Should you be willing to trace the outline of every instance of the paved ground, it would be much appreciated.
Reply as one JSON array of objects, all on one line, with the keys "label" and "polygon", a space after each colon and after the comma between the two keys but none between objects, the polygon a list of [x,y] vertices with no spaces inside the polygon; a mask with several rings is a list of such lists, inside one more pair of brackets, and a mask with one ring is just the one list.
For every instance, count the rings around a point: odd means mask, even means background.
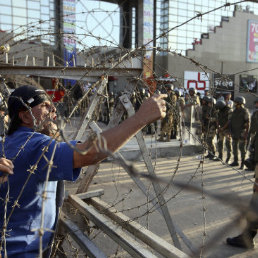
[{"label": "paved ground", "polygon": [[[218,231],[223,231],[228,223],[230,223],[237,213],[234,209],[211,198],[208,194],[194,193],[172,186],[165,192],[165,196],[173,221],[184,233],[196,248],[202,246],[202,240],[206,244]],[[160,158],[154,161],[156,168],[156,174],[160,177],[168,181],[172,179],[181,182],[193,184],[206,190],[213,193],[225,195],[230,193],[243,199],[247,204],[251,195],[252,181],[252,172],[247,172],[243,174],[218,162],[210,161],[205,161],[202,169],[198,169],[200,161],[196,155],[181,158],[178,170],[174,170],[177,164],[177,158]],[[172,244],[171,239],[164,220],[157,211],[152,211],[152,206],[147,200],[128,175],[121,167],[109,162],[104,162],[101,166],[100,170],[93,180],[90,190],[103,188],[106,194],[101,198],[121,211],[122,211],[132,219],[137,221]],[[236,225],[230,230],[233,230],[224,232],[224,236],[213,242],[212,246],[204,256],[205,257],[258,257],[258,249],[247,252],[245,250],[228,247],[225,243],[226,236],[232,236],[242,230]],[[112,242],[108,237],[98,234],[94,241],[108,256],[116,253],[115,257],[129,257]],[[141,172],[147,172],[143,162],[136,162],[137,169]],[[78,186],[74,184],[68,184],[69,192],[74,192]],[[184,252],[190,253],[189,249],[185,246],[182,240],[180,240]],[[153,191],[150,182],[145,180],[145,184],[152,193]]]},{"label": "paved ground", "polygon": [[[164,195],[172,218],[174,223],[186,236],[194,248],[198,248],[202,246],[206,246],[213,237],[218,233],[223,233],[223,235],[213,240],[210,246],[203,249],[202,257],[216,258],[233,257],[258,257],[258,248],[251,251],[230,247],[225,244],[225,240],[227,236],[233,236],[241,232],[240,225],[231,226],[229,231],[225,227],[237,216],[238,212],[233,208],[228,203],[224,204],[214,199],[207,193],[196,193],[175,187],[173,184],[166,190]],[[240,200],[243,200],[245,205],[248,205],[252,191],[252,185],[253,173],[244,171],[235,170],[219,162],[205,160],[204,165],[200,164],[200,147],[191,145],[190,142],[184,142],[183,150],[189,155],[183,154],[178,162],[180,152],[179,141],[175,140],[169,143],[157,143],[154,138],[147,136],[145,138],[149,149],[159,149],[162,151],[156,153],[167,153],[167,155],[152,159],[157,176],[169,182],[176,181],[194,185],[209,192],[216,194],[221,194],[225,200],[227,194],[231,194]],[[167,241],[172,244],[171,237],[167,229],[165,221],[158,211],[154,209],[130,177],[120,166],[110,162],[103,162],[98,173],[94,178],[89,190],[104,189],[104,193],[102,199],[114,207]],[[125,252],[115,243],[95,228],[91,235],[97,245],[110,257],[131,257]],[[132,139],[123,149],[125,157],[130,152],[135,152],[138,161],[133,162],[139,172],[147,172],[147,171],[139,153],[138,146],[136,140]],[[68,183],[67,186],[69,193],[74,193],[80,183],[80,179],[77,183]],[[188,254],[192,254],[181,238],[182,251]],[[154,193],[151,183],[147,180],[144,180],[144,184],[149,191]],[[245,224],[242,220],[241,227]]]}]

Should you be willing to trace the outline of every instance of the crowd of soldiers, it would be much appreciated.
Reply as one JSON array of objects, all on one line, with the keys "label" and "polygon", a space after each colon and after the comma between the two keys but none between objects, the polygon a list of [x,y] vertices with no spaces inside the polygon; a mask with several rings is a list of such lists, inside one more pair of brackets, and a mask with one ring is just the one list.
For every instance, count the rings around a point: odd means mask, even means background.
[{"label": "crowd of soldiers", "polygon": [[[180,133],[180,126],[185,127],[189,130],[190,126],[195,127],[194,136],[200,140],[207,151],[205,158],[216,161],[225,161],[227,164],[233,156],[233,161],[228,165],[233,166],[240,166],[240,170],[245,167],[250,170],[254,170],[254,150],[255,146],[254,139],[258,130],[257,126],[258,116],[258,97],[254,102],[254,111],[251,117],[249,111],[245,106],[246,102],[245,98],[242,96],[235,97],[234,101],[231,100],[231,92],[226,92],[219,95],[217,99],[210,95],[209,91],[205,91],[204,95],[202,98],[193,87],[186,91],[174,88],[173,84],[166,84],[157,92],[166,93],[167,113],[166,117],[161,121],[159,141],[169,141],[172,139],[181,139]],[[249,146],[250,157],[246,158],[246,154]],[[146,129],[147,133],[153,131]],[[226,157],[222,156],[226,151]],[[239,160],[239,150],[240,152],[240,163]],[[157,129],[156,123],[154,128]],[[131,101],[136,105],[136,102]]]},{"label": "crowd of soldiers", "polygon": [[[211,95],[209,91],[205,91],[203,96],[197,93],[196,89],[191,87],[187,90],[175,88],[173,84],[164,84],[155,91],[158,93],[163,93],[167,94],[166,102],[167,104],[167,115],[160,123],[159,131],[157,122],[147,126],[142,130],[146,134],[152,134],[158,131],[160,132],[158,141],[167,142],[173,139],[182,139],[180,128],[194,129],[189,133],[193,133],[203,145],[207,151],[205,158],[216,161],[225,161],[227,164],[233,156],[233,161],[229,164],[232,166],[240,166],[242,170],[245,164],[249,169],[253,169],[252,155],[254,146],[253,139],[257,131],[256,124],[258,117],[258,99],[255,100],[252,119],[248,110],[245,106],[246,101],[243,96],[238,96],[232,101],[230,92],[225,92],[216,98]],[[94,115],[94,119],[107,124],[109,121],[116,104],[119,100],[120,94],[107,91],[102,97],[96,110]],[[142,102],[151,95],[148,90],[142,87],[132,92],[130,100],[136,111]],[[88,107],[92,93],[85,99],[84,110]],[[246,160],[246,156],[248,145],[250,152],[250,157]],[[240,163],[238,156],[238,151],[240,151]],[[226,157],[222,156],[226,150]],[[122,119],[127,118],[125,114]]]}]

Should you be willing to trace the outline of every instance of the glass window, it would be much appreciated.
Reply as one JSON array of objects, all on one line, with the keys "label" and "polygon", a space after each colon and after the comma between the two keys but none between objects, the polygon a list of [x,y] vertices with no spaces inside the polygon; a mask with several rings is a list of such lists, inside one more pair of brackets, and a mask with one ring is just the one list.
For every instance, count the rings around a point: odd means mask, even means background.
[{"label": "glass window", "polygon": [[1,30],[5,31],[12,30],[12,25],[8,24],[2,24],[4,23],[0,24],[0,26]]},{"label": "glass window", "polygon": [[41,0],[41,5],[48,5],[49,4],[49,0]]},{"label": "glass window", "polygon": [[39,19],[40,15],[40,14],[39,10],[28,10],[28,17],[32,18],[36,18]]},{"label": "glass window", "polygon": [[13,6],[17,7],[21,7],[26,8],[26,0],[12,0]]},{"label": "glass window", "polygon": [[49,7],[43,6],[41,6],[41,13],[44,14],[49,14]]},{"label": "glass window", "polygon": [[10,14],[11,16],[11,7],[9,6],[1,6],[0,11],[0,13],[5,14]]},{"label": "glass window", "polygon": [[37,24],[38,20],[39,19],[31,18],[32,17],[28,18],[28,23],[29,25],[33,25]]},{"label": "glass window", "polygon": [[187,16],[187,10],[185,9],[178,9],[178,15],[183,16],[187,17],[185,16]]},{"label": "glass window", "polygon": [[32,1],[28,1],[28,6],[30,9],[34,9],[39,10],[40,8],[40,3],[38,2]]},{"label": "glass window", "polygon": [[1,23],[12,24],[12,17],[9,15],[0,15],[0,25]]},{"label": "glass window", "polygon": [[20,25],[22,26],[27,24],[27,19],[22,17],[13,17],[13,24]]},{"label": "glass window", "polygon": [[188,12],[189,10],[194,11],[194,5],[190,3],[188,3],[188,8],[187,6]]},{"label": "glass window", "polygon": [[10,5],[11,7],[12,3],[12,0],[4,0],[4,4],[6,5]]},{"label": "glass window", "polygon": [[26,9],[22,8],[13,8],[13,15],[15,16],[19,16],[26,17],[27,16],[26,11]]},{"label": "glass window", "polygon": [[49,21],[50,18],[49,15],[41,15],[41,20],[45,22],[45,21]]}]

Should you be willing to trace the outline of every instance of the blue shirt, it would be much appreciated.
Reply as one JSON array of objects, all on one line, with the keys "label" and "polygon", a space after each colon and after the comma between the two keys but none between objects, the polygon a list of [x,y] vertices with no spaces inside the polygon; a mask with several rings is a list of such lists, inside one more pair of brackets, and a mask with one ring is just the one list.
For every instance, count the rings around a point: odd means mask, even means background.
[{"label": "blue shirt", "polygon": [[[50,160],[55,146],[56,146],[53,162],[53,166],[49,175],[49,181],[47,185],[47,198],[44,202],[45,207],[44,218],[43,248],[46,248],[50,241],[53,234],[45,229],[54,230],[56,217],[56,188],[58,180],[66,180],[73,181],[77,179],[81,169],[73,169],[73,149],[64,142],[57,142],[50,137],[33,131],[32,129],[25,127],[21,127],[15,132],[6,138],[4,146],[0,145],[0,155],[3,156],[3,151],[7,159],[13,160],[14,166],[14,175],[9,176],[9,201],[7,207],[7,218],[27,179],[30,174],[29,170],[33,165],[37,164],[37,168],[31,176],[18,202],[18,206],[16,206],[7,226],[6,240],[8,257],[35,257],[39,251],[39,237],[38,230],[41,226],[42,197],[48,169],[48,164],[47,160]],[[8,183],[0,184],[0,228],[1,234],[3,229],[4,203],[8,187]],[[50,145],[42,158],[44,147]],[[75,145],[75,140],[70,144]]]}]

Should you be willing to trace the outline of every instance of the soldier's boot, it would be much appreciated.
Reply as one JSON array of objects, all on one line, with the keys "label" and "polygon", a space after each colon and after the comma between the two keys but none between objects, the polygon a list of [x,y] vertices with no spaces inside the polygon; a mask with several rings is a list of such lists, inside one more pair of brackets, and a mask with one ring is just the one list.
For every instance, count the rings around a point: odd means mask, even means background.
[{"label": "soldier's boot", "polygon": [[172,135],[168,133],[166,136],[166,142],[170,142],[171,136]]},{"label": "soldier's boot", "polygon": [[208,155],[207,155],[203,158],[208,159],[209,157],[209,160],[212,156],[213,157],[211,153],[209,151]]},{"label": "soldier's boot", "polygon": [[241,165],[239,169],[244,169],[244,159],[241,160]]},{"label": "soldier's boot", "polygon": [[239,165],[237,157],[236,159],[235,157],[233,163],[230,164],[230,166],[238,166]]},{"label": "soldier's boot", "polygon": [[213,152],[211,152],[211,156],[209,158],[210,160],[214,160],[215,156],[215,153]]},{"label": "soldier's boot", "polygon": [[157,140],[163,142],[164,140],[164,133],[162,132],[161,131],[160,136]]},{"label": "soldier's boot", "polygon": [[227,157],[225,162],[228,163],[231,157],[230,152],[229,154],[228,152]]},{"label": "soldier's boot", "polygon": [[213,159],[213,161],[221,161],[223,158],[223,154],[221,153],[220,152],[218,157]]}]

